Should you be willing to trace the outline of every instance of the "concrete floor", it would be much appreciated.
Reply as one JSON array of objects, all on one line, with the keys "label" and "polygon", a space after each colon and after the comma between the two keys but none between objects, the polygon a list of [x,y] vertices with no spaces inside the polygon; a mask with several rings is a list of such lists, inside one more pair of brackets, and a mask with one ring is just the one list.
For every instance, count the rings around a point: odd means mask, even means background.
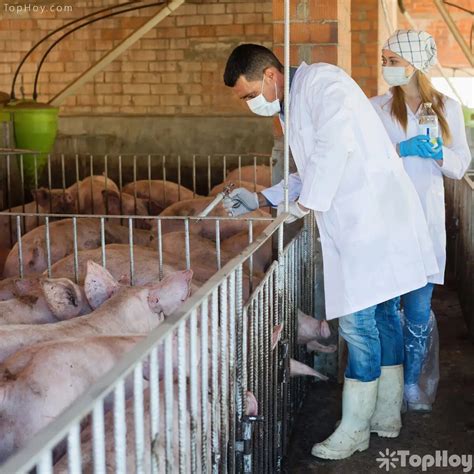
[{"label": "concrete floor", "polygon": [[[380,451],[391,450],[410,450],[410,454],[422,455],[429,454],[435,455],[435,450],[447,450],[449,454],[474,454],[474,345],[467,338],[467,332],[461,312],[456,294],[453,290],[445,287],[437,287],[433,299],[433,309],[437,317],[440,336],[440,380],[437,398],[432,414],[408,414],[403,417],[403,428],[399,438],[390,440],[372,435],[370,448],[365,452],[356,454],[347,460],[337,461],[324,461],[311,456],[310,451],[313,444],[323,440],[333,432],[334,424],[340,417],[341,386],[336,383],[312,384],[302,409],[297,417],[285,464],[285,473],[336,473],[341,474],[376,473],[387,472],[379,468],[377,460]],[[396,466],[388,471],[395,473],[423,472],[421,468]],[[432,468],[426,472],[463,472],[462,467]]]}]

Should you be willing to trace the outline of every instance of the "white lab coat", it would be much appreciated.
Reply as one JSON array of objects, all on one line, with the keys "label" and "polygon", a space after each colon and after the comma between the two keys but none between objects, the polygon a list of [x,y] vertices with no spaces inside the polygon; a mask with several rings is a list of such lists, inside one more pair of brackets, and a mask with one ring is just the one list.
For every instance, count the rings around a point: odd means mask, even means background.
[{"label": "white lab coat", "polygon": [[[443,146],[443,163],[440,167],[435,160],[412,156],[401,159],[405,169],[413,183],[420,199],[428,225],[434,247],[439,269],[438,273],[429,277],[429,282],[443,285],[446,260],[446,241],[445,218],[444,189],[443,176],[454,179],[461,179],[468,168],[471,160],[471,155],[466,136],[462,110],[459,103],[446,96],[445,109],[446,118],[452,134],[452,142],[447,146]],[[374,97],[370,100],[383,123],[393,144],[396,144],[420,134],[417,115],[407,106],[408,119],[406,132],[392,116],[390,112],[392,93],[388,93]]]},{"label": "white lab coat", "polygon": [[[322,63],[310,65],[303,63],[298,69],[293,80],[290,95],[290,146],[301,180],[294,175],[291,182],[299,188],[299,203],[315,211],[320,236],[323,256],[326,317],[332,319],[364,309],[426,285],[428,276],[439,272],[421,205],[416,193],[377,114],[360,88],[343,70],[335,66]],[[263,193],[274,205],[284,200],[281,184]]]}]

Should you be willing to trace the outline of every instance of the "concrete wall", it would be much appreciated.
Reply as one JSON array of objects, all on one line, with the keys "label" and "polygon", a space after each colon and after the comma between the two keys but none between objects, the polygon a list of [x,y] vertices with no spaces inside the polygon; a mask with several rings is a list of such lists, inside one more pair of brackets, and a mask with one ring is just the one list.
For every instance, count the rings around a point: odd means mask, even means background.
[{"label": "concrete wall", "polygon": [[55,152],[82,153],[111,154],[126,153],[180,154],[184,157],[194,154],[227,153],[270,153],[273,145],[272,120],[256,117],[202,117],[198,118],[182,116],[75,116],[61,118],[58,138],[55,147]]}]

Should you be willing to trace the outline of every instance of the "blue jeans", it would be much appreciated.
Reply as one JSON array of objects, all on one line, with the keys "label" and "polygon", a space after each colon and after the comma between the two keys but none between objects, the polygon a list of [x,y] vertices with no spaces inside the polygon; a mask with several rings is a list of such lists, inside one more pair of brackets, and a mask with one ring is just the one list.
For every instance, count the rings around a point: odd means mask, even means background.
[{"label": "blue jeans", "polygon": [[431,307],[431,300],[434,286],[431,282],[424,287],[413,291],[402,296],[402,303],[405,317],[404,336],[405,351],[404,370],[404,374],[405,384],[417,384],[426,354],[426,346],[430,328],[429,324]]},{"label": "blue jeans", "polygon": [[377,379],[381,373],[381,366],[399,365],[403,363],[403,335],[399,311],[400,298],[398,297],[343,317],[339,318],[339,334],[346,340],[348,347],[348,362],[345,374],[347,378],[356,379],[360,381],[367,382]]}]

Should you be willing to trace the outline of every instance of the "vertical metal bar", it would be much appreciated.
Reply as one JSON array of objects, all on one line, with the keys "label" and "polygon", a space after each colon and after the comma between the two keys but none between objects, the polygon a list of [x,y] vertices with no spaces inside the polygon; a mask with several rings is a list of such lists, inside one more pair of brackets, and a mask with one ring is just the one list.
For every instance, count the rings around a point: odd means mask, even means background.
[{"label": "vertical metal bar", "polygon": [[137,173],[137,157],[135,154],[133,157],[133,180],[134,186],[133,186],[134,206],[134,215],[137,215],[137,193],[136,189]]},{"label": "vertical metal bar", "polygon": [[226,170],[227,166],[226,159],[226,155],[223,155],[223,182],[225,182],[227,174]]},{"label": "vertical metal bar", "polygon": [[40,460],[38,464],[38,474],[53,474],[52,453],[51,449],[47,449],[41,456]]},{"label": "vertical metal bar", "polygon": [[145,453],[144,444],[145,440],[144,427],[143,387],[143,368],[141,360],[136,366],[133,373],[134,393],[133,399],[134,409],[135,448],[135,473],[142,474],[145,472],[144,459]]},{"label": "vertical metal bar", "polygon": [[[25,211],[25,192],[24,171],[24,157],[22,153],[20,156],[20,175],[21,197],[21,207],[23,214]],[[28,230],[27,231],[26,221],[26,217],[23,216],[22,219],[23,223],[23,227],[25,231],[25,234]],[[50,213],[51,211],[51,195],[50,197]]]},{"label": "vertical metal bar", "polygon": [[101,247],[101,263],[104,268],[106,268],[106,252],[105,243],[106,245],[105,236],[105,218],[101,216],[100,221],[100,227]]},{"label": "vertical metal bar", "polygon": [[[118,172],[119,187],[120,207],[120,214],[123,215],[122,196],[123,181],[122,168],[122,155],[118,155],[118,160],[119,174]],[[121,222],[122,224],[122,219]]]},{"label": "vertical metal bar", "polygon": [[93,184],[93,180],[92,178],[94,174],[94,163],[93,165],[94,159],[92,153],[89,158],[90,166],[90,172],[89,174],[91,179],[90,180],[90,190],[91,210],[92,214],[95,214],[95,207],[93,189],[94,191]]},{"label": "vertical metal bar", "polygon": [[73,246],[74,274],[74,280],[76,284],[78,283],[79,279],[79,271],[78,252],[78,248],[77,227],[77,217],[73,217],[72,219],[73,231]]},{"label": "vertical metal bar", "polygon": [[[249,257],[249,290],[251,294],[253,291],[253,267],[254,269],[253,262],[253,255],[252,253]],[[249,227],[249,246],[253,241],[253,221],[249,219],[248,223]]]},{"label": "vertical metal bar", "polygon": [[[108,196],[108,154],[104,155],[104,170],[105,184],[104,189],[105,187],[105,195]],[[108,215],[108,199],[105,199],[105,214]]]},{"label": "vertical metal bar", "polygon": [[[150,465],[153,474],[158,474],[160,467],[160,461],[159,456],[154,455],[153,450],[153,446],[158,445],[158,437],[164,434],[159,432],[160,420],[160,397],[159,376],[158,353],[158,347],[154,347],[151,351],[150,356],[150,376],[149,380],[150,386],[150,433],[152,446],[151,461]],[[158,343],[158,346],[162,348],[162,343]]]},{"label": "vertical metal bar", "polygon": [[220,453],[219,446],[219,395],[218,372],[218,287],[212,292],[211,301],[211,373],[212,381],[211,404],[211,435],[212,457],[212,470],[213,474],[217,474],[219,470]]},{"label": "vertical metal bar", "polygon": [[186,404],[186,321],[182,321],[178,328],[177,346],[178,372],[178,434],[179,456],[179,470],[180,474],[186,474],[187,449],[186,420],[187,411]]},{"label": "vertical metal bar", "polygon": [[[37,155],[35,154],[33,155],[34,167],[34,189],[38,189],[38,176],[37,159]],[[35,202],[35,212],[38,213],[39,211],[39,207],[37,202]],[[40,217],[36,216],[36,226],[40,226],[39,218]]]},{"label": "vertical metal bar", "polygon": [[163,202],[166,207],[167,200],[166,193],[166,157],[164,154],[162,157],[162,163],[163,183]]},{"label": "vertical metal bar", "polygon": [[202,472],[207,473],[210,468],[208,464],[208,454],[209,450],[208,441],[209,416],[208,411],[208,398],[209,376],[208,368],[209,350],[208,338],[209,332],[209,315],[208,298],[206,298],[202,301],[201,308],[201,319],[200,323],[201,331],[201,415],[200,419],[201,425],[201,458]]},{"label": "vertical metal bar", "polygon": [[172,363],[173,347],[173,334],[170,334],[165,337],[164,367],[165,409],[165,467],[166,474],[172,474],[174,471],[173,439],[174,425],[173,407],[174,403],[173,376],[173,367]]},{"label": "vertical metal bar", "polygon": [[236,383],[235,360],[234,354],[236,354],[236,303],[235,299],[236,283],[236,274],[233,270],[229,276],[229,346],[229,395],[229,419],[230,423],[229,428],[229,473],[234,474],[236,470],[235,461],[236,424],[235,400],[236,398]]},{"label": "vertical metal bar", "polygon": [[[51,195],[52,185],[51,166],[51,157],[49,153],[47,156],[47,164],[48,182],[48,186],[50,198],[49,207],[49,212],[51,213],[53,212],[52,207],[52,202]],[[21,166],[23,166],[23,160],[21,160]],[[23,185],[23,180],[22,182],[22,187]]]},{"label": "vertical metal bar", "polygon": [[271,430],[271,402],[271,358],[272,326],[269,315],[269,306],[270,302],[269,297],[269,285],[268,280],[264,283],[262,293],[263,291],[263,353],[263,376],[264,396],[263,407],[264,425],[262,428],[264,436],[264,448],[263,450],[264,460],[263,466],[268,473],[271,463],[271,459],[270,455],[271,449],[271,438],[270,434]]},{"label": "vertical metal bar", "polygon": [[[284,97],[289,98],[290,96],[290,25],[290,0],[284,0]],[[284,208],[285,212],[288,212],[289,200],[288,177],[289,173],[289,147],[290,125],[290,115],[289,100],[285,100],[284,103],[285,127],[284,140],[284,182],[283,186],[284,194]]]},{"label": "vertical metal bar", "polygon": [[19,275],[22,279],[24,275],[23,254],[22,240],[21,233],[22,235],[21,224],[21,218],[20,216],[16,216],[16,231],[17,235],[18,253]]},{"label": "vertical metal bar", "polygon": [[133,218],[128,218],[129,241],[129,245],[130,265],[130,285],[133,287],[135,278],[134,277],[134,258],[133,237]]},{"label": "vertical metal bar", "polygon": [[80,200],[79,185],[80,181],[79,164],[79,158],[78,154],[75,154],[75,170],[76,180],[75,178],[76,186],[76,210],[77,214],[81,214],[80,204]]},{"label": "vertical metal bar", "polygon": [[82,471],[81,466],[81,455],[80,432],[80,423],[76,423],[70,428],[67,440],[68,470],[68,474],[81,474]]},{"label": "vertical metal bar", "polygon": [[188,271],[191,267],[190,254],[190,245],[189,224],[189,220],[187,217],[184,222],[185,228],[185,250],[186,268]]},{"label": "vertical metal bar", "polygon": [[94,472],[105,472],[106,463],[105,454],[105,442],[104,419],[103,400],[101,399],[95,403],[93,410],[92,417],[93,439],[93,450],[94,468]]},{"label": "vertical metal bar", "polygon": [[253,161],[254,179],[254,190],[256,193],[257,177],[257,157],[255,156],[253,157]]},{"label": "vertical metal bar", "polygon": [[216,230],[215,228],[216,242],[216,251],[217,265],[217,269],[220,270],[221,268],[221,251],[220,230],[220,223],[219,219],[215,219],[215,224]]},{"label": "vertical metal bar", "polygon": [[151,210],[152,190],[152,179],[151,160],[151,156],[149,153],[147,156],[147,169],[148,189],[148,210],[151,215]]},{"label": "vertical metal bar", "polygon": [[211,155],[208,155],[207,159],[208,171],[208,194],[210,194],[212,184],[211,171]]},{"label": "vertical metal bar", "polygon": [[125,384],[123,379],[120,379],[117,383],[114,392],[114,435],[115,457],[115,470],[117,474],[127,474],[127,448],[126,437],[127,435],[126,430],[127,424],[126,424],[125,401]]},{"label": "vertical metal bar", "polygon": [[220,392],[221,396],[220,401],[221,416],[220,421],[220,448],[221,452],[220,469],[219,473],[227,471],[227,449],[229,433],[228,424],[228,408],[227,404],[228,396],[228,380],[229,376],[228,369],[229,369],[227,356],[228,352],[228,309],[227,304],[228,300],[227,285],[227,278],[220,284],[220,332],[221,336],[220,341],[220,355],[221,383]]},{"label": "vertical metal bar", "polygon": [[64,197],[66,186],[65,167],[65,165],[64,154],[61,154],[60,156],[61,168],[62,186],[63,195]]},{"label": "vertical metal bar", "polygon": [[181,157],[182,156],[178,155],[178,201],[182,200],[181,199]]},{"label": "vertical metal bar", "polygon": [[48,278],[51,278],[51,249],[50,234],[49,221],[49,217],[45,217],[45,239],[46,243],[47,265],[47,272]]},{"label": "vertical metal bar", "polygon": [[[189,321],[190,341],[190,437],[191,459],[190,471],[194,473],[198,471],[198,455],[197,450],[198,434],[198,380],[197,365],[199,354],[198,355],[197,334],[197,319],[196,310],[192,310]],[[207,327],[205,328],[201,327],[201,335],[203,331],[207,331]]]},{"label": "vertical metal bar", "polygon": [[159,280],[162,280],[164,275],[163,274],[163,253],[162,236],[162,232],[161,219],[157,219],[157,226],[158,238],[157,240],[158,244],[159,268]]},{"label": "vertical metal bar", "polygon": [[192,164],[192,174],[193,192],[193,199],[196,195],[196,155],[193,155]]}]

